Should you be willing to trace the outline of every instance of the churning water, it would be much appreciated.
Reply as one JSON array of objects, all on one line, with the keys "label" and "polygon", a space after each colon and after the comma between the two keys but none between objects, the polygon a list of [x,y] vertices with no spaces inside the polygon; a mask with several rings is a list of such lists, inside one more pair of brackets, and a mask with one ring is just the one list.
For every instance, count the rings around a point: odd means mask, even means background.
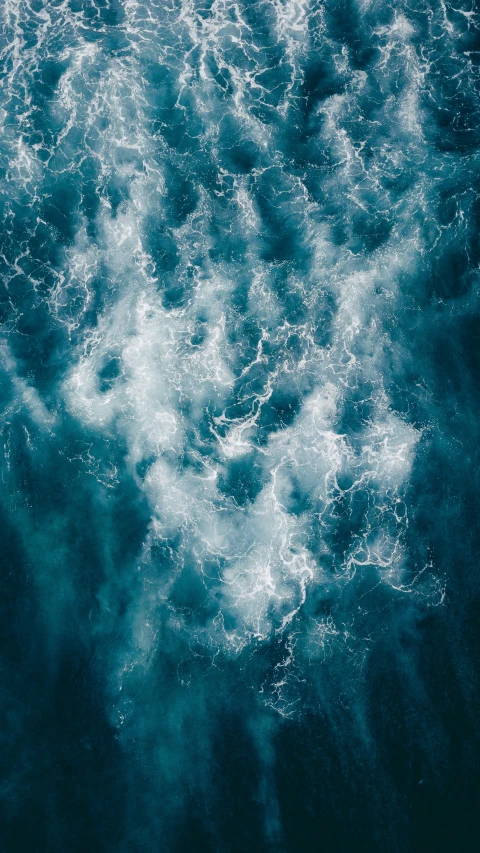
[{"label": "churning water", "polygon": [[61,853],[212,851],[352,851],[469,850],[478,777],[478,652],[475,633],[479,545],[480,264],[480,11],[471,0],[29,0],[3,0],[0,16],[0,262],[2,282],[0,357],[3,675],[4,850]]}]

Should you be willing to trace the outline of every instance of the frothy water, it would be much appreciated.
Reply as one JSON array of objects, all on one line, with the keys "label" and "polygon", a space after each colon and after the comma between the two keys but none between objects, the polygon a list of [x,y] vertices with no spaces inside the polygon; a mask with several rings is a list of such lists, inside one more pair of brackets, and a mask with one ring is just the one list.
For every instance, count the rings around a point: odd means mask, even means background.
[{"label": "frothy water", "polygon": [[[121,839],[103,847],[110,831],[85,837],[92,850],[155,850],[159,832],[165,832],[165,850],[253,850],[251,839],[237,841],[209,809],[183,837],[179,815],[211,797],[216,721],[243,714],[258,778],[250,786],[259,811],[258,850],[309,850],[308,841],[292,841],[276,771],[274,739],[284,723],[302,727],[312,714],[329,719],[344,707],[350,722],[331,721],[333,733],[342,728],[353,752],[372,749],[368,679],[383,648],[404,663],[423,703],[415,649],[417,624],[446,609],[455,593],[451,552],[441,544],[447,516],[455,539],[467,523],[456,473],[474,449],[478,335],[478,101],[479,13],[465,3],[286,0],[6,0],[0,13],[1,192],[3,511],[36,607],[47,683],[54,684],[65,660],[85,659],[96,689],[93,708],[130,764],[127,787],[141,785],[143,805],[132,807]],[[58,826],[38,850],[77,849]],[[393,805],[399,849],[408,850],[401,808]],[[368,850],[388,848],[374,817]],[[372,814],[389,796],[388,765]],[[443,476],[445,497],[432,497]]]}]

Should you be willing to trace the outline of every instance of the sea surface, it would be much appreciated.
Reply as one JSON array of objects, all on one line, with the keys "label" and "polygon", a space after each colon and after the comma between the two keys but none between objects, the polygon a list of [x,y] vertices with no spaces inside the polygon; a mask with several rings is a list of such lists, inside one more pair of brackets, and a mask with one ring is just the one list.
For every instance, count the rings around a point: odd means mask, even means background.
[{"label": "sea surface", "polygon": [[4,0],[0,7],[0,753],[0,853],[473,853],[480,845],[480,8],[473,0]]}]

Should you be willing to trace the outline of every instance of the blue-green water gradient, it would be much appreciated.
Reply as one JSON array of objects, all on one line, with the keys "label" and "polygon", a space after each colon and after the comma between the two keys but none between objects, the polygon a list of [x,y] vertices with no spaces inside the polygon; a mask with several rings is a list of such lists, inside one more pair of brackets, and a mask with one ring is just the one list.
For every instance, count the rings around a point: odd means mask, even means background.
[{"label": "blue-green water gradient", "polygon": [[479,674],[480,204],[480,9],[472,0],[5,0],[0,7],[0,421],[1,615],[1,850],[7,853],[307,853],[474,851],[478,845],[479,735]]}]

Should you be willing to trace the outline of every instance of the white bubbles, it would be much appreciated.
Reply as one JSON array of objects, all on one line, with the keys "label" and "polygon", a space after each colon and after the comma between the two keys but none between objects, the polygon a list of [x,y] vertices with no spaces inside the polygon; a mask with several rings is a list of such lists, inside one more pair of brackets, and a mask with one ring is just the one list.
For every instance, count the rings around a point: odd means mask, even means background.
[{"label": "white bubbles", "polygon": [[[136,562],[124,642],[116,662],[118,678],[136,663],[147,670],[160,644],[160,621],[189,647],[198,643],[209,655],[230,658],[280,640],[288,651],[272,683],[268,701],[288,712],[290,674],[344,642],[347,622],[349,647],[364,642],[355,634],[355,604],[345,603],[347,586],[361,576],[389,591],[411,590],[406,567],[405,535],[409,517],[407,488],[421,433],[393,408],[388,379],[392,321],[402,273],[416,267],[420,250],[415,213],[428,180],[422,172],[411,174],[397,197],[391,188],[397,176],[422,160],[424,142],[420,94],[429,65],[416,48],[416,30],[401,10],[370,33],[375,48],[366,66],[329,28],[328,10],[300,0],[245,4],[227,1],[142,4],[128,0],[121,28],[122,46],[109,52],[102,38],[85,40],[81,16],[61,10],[70,34],[47,105],[56,126],[46,153],[20,136],[10,166],[24,186],[39,187],[44,177],[74,175],[83,188],[71,217],[74,236],[57,246],[45,298],[53,319],[68,334],[70,360],[59,394],[81,431],[124,449],[124,469],[149,511],[148,530]],[[199,587],[188,606],[176,601],[175,584],[188,571]],[[43,416],[28,384],[22,396],[39,421]],[[8,15],[15,29],[15,9],[9,4]],[[108,487],[119,485],[114,468]]]}]

